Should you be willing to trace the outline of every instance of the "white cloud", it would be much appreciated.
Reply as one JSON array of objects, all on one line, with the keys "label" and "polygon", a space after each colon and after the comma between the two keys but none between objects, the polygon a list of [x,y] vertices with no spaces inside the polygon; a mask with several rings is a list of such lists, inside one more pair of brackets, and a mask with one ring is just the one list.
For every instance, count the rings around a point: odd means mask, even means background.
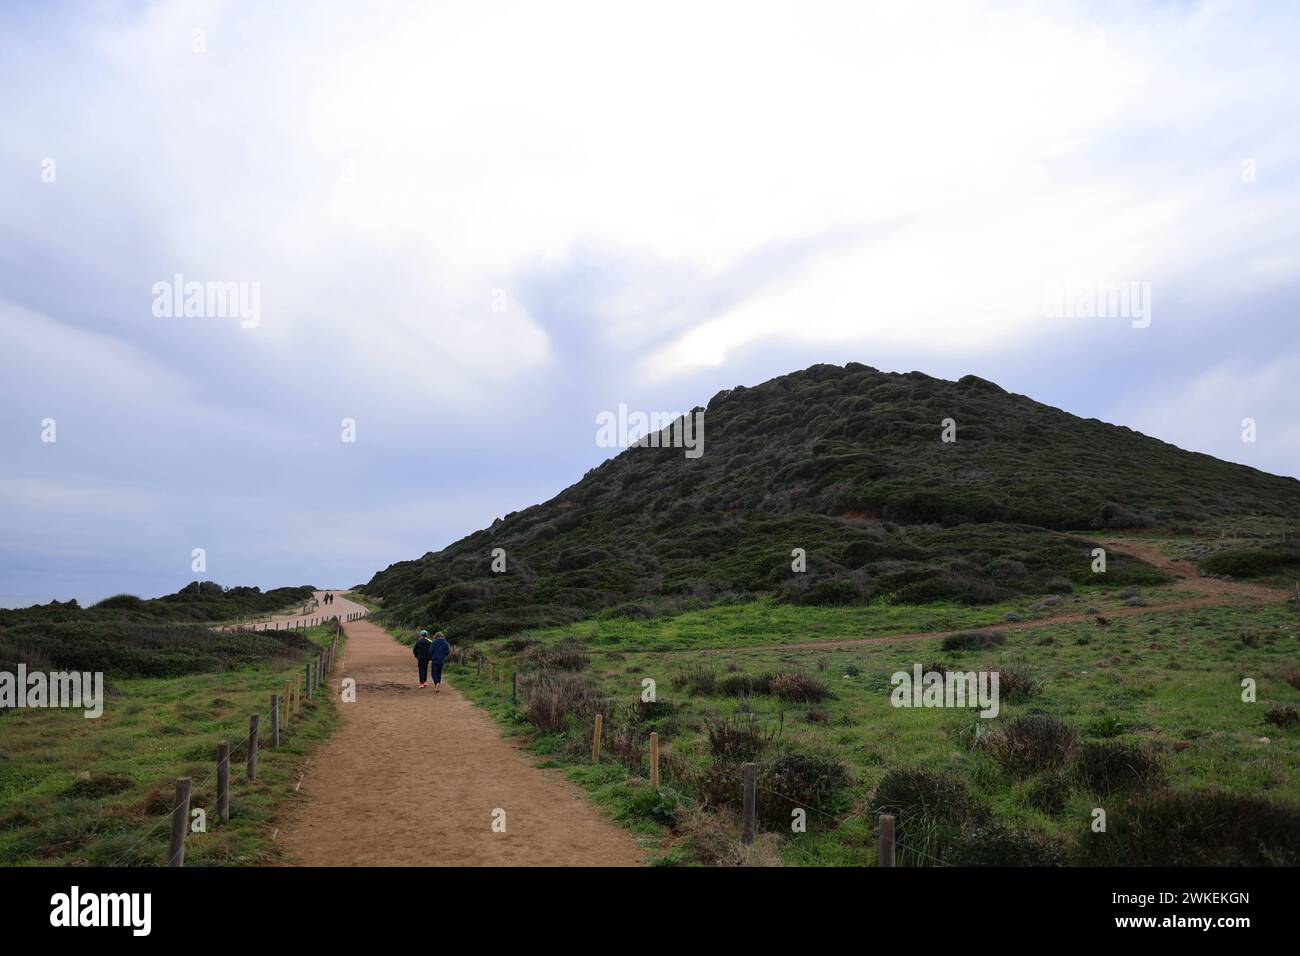
[{"label": "white cloud", "polygon": [[[1033,365],[1044,340],[1079,353],[1099,327],[1042,318],[1045,283],[1151,280],[1156,304],[1151,329],[1107,344],[1156,377],[1197,365],[1196,349],[1226,363],[1184,396],[1175,381],[1145,406],[1104,354],[1072,355],[1046,374],[1065,379],[1090,362],[1097,392],[1122,395],[1113,417],[1179,442],[1295,472],[1291,365],[1265,376],[1226,360],[1247,350],[1229,323],[1252,321],[1296,282],[1300,147],[1286,124],[1300,80],[1294,14],[1250,5],[1089,5],[745,3],[337,3],[236,5],[168,1],[91,7],[49,21],[0,11],[0,80],[12,90],[0,158],[0,270],[8,419],[7,478],[48,488],[135,487],[157,498],[171,554],[214,527],[249,554],[274,529],[287,567],[300,547],[420,553],[478,521],[451,486],[507,488],[523,502],[552,493],[574,458],[558,437],[592,408],[648,397],[684,408],[753,370],[788,371],[792,355],[830,361],[886,355],[913,369]],[[260,282],[262,325],[153,319],[150,286],[179,272],[191,279]],[[1215,390],[1259,408],[1260,444],[1243,451]],[[47,403],[73,412],[55,456],[29,443]],[[317,529],[313,508],[346,495],[367,502],[357,516]],[[380,513],[365,507],[440,493],[448,508]],[[339,445],[340,417],[359,420],[359,444]],[[43,157],[58,160],[58,183],[39,182]],[[534,457],[517,470],[500,449],[521,447]],[[1257,161],[1258,182],[1240,181],[1244,158]],[[193,29],[205,30],[206,52],[193,52]],[[83,500],[66,492],[60,502],[71,515]]]},{"label": "white cloud", "polygon": [[[1300,379],[1300,355],[1282,355],[1270,361],[1253,362],[1237,359],[1220,362],[1188,381],[1165,387],[1115,409],[1111,420],[1126,423],[1137,430],[1188,449],[1275,473],[1300,477],[1300,419],[1296,415],[1295,388]],[[1243,419],[1255,420],[1255,442],[1243,442]]]}]

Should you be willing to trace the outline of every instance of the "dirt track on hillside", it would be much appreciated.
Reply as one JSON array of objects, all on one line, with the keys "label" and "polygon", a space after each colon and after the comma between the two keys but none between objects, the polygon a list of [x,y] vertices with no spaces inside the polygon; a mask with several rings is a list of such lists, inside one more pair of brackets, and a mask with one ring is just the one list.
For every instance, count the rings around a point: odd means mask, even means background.
[{"label": "dirt track on hillside", "polygon": [[[279,821],[278,841],[290,864],[323,866],[414,865],[423,866],[531,866],[540,865],[635,866],[643,860],[632,836],[609,822],[555,771],[538,770],[527,756],[503,738],[492,720],[445,681],[440,692],[419,688],[413,653],[371,622],[360,620],[343,625],[349,638],[329,685],[336,696],[343,677],[356,680],[357,702],[339,704],[343,724],[313,754],[298,794]],[[493,812],[505,810],[506,832],[492,832]],[[333,607],[348,613],[341,597]]]}]

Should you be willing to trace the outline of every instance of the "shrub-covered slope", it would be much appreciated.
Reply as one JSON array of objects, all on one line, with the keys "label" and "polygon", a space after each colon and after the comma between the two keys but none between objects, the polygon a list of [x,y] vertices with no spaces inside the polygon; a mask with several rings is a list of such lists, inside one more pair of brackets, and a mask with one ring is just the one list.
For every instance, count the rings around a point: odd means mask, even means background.
[{"label": "shrub-covered slope", "polygon": [[143,599],[133,595],[119,594],[83,609],[76,600],[49,603],[20,609],[0,609],[0,627],[39,622],[60,622],[90,624],[109,622],[157,623],[164,622],[214,622],[270,613],[310,601],[314,592],[313,586],[283,587],[264,592],[260,588],[243,586],[225,588],[214,582],[194,581],[174,594],[152,599]]},{"label": "shrub-covered slope", "polygon": [[[533,626],[566,623],[607,608],[626,615],[649,615],[726,594],[773,593],[784,601],[850,603],[878,599],[914,603],[945,599],[984,604],[1022,594],[1064,590],[1090,579],[1090,543],[1069,530],[1205,525],[1250,515],[1281,521],[1300,512],[1300,483],[1184,450],[1128,429],[1074,416],[969,375],[954,383],[915,372],[895,375],[852,363],[844,367],[819,365],[749,388],[739,387],[716,394],[705,409],[703,455],[691,460],[678,448],[633,446],[545,503],[514,513],[436,553],[390,566],[365,585],[398,622],[454,625],[460,638],[494,636]],[[1162,575],[1148,566],[1112,553],[1106,579],[1109,584],[1155,583]],[[790,570],[794,548],[807,552],[807,574]],[[506,550],[506,573],[490,570],[495,547]],[[956,442],[941,441],[944,419],[955,421]]]},{"label": "shrub-covered slope", "polygon": [[74,600],[0,612],[0,670],[14,671],[20,662],[33,670],[64,669],[103,671],[117,677],[158,677],[230,669],[275,658],[298,655],[311,645],[302,635],[290,631],[216,632],[199,622],[214,622],[277,611],[311,599],[311,586],[280,588],[265,592],[255,587],[223,588],[214,582],[194,582],[172,595],[147,600],[123,593],[84,609]]}]

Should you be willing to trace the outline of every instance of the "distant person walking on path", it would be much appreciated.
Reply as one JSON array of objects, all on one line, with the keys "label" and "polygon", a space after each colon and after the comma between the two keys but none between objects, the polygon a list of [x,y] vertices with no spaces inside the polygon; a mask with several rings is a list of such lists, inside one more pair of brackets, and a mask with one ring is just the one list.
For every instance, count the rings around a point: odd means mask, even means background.
[{"label": "distant person walking on path", "polygon": [[444,663],[450,653],[450,646],[443,633],[439,631],[434,635],[429,654],[429,658],[432,680],[435,687],[435,691],[439,693]]}]

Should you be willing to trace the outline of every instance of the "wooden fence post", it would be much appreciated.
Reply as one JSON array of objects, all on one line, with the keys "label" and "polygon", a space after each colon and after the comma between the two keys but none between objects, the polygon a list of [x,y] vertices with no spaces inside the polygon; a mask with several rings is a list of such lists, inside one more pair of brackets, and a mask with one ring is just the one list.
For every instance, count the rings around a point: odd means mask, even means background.
[{"label": "wooden fence post", "polygon": [[756,793],[756,777],[757,767],[755,763],[745,763],[743,767],[744,779],[742,818],[743,822],[742,839],[744,843],[748,844],[753,842],[755,831]]},{"label": "wooden fence post", "polygon": [[518,680],[518,675],[516,671],[512,673],[512,684],[511,699],[512,705],[517,704]]},{"label": "wooden fence post", "polygon": [[310,700],[312,696],[311,667],[310,662],[304,665],[304,686],[308,699]]},{"label": "wooden fence post", "polygon": [[476,676],[481,676],[483,659],[481,653],[479,653],[476,659],[477,664],[476,669]]},{"label": "wooden fence post", "polygon": [[657,732],[651,732],[650,737],[650,783],[651,787],[657,790],[660,786],[659,765],[659,741]]},{"label": "wooden fence post", "polygon": [[274,749],[280,746],[279,702],[279,696],[272,693],[270,702],[271,716],[270,746]]},{"label": "wooden fence post", "polygon": [[173,809],[168,867],[183,867],[186,838],[189,829],[191,789],[192,781],[190,777],[176,778],[175,802]]},{"label": "wooden fence post", "polygon": [[599,760],[601,745],[602,719],[602,714],[598,712],[595,716],[595,720],[592,749],[592,762],[598,762]]},{"label": "wooden fence post", "polygon": [[294,689],[293,695],[294,701],[294,711],[295,715],[300,714],[301,696],[301,674],[295,674]]},{"label": "wooden fence post", "polygon": [[881,814],[878,819],[879,831],[879,841],[878,866],[895,867],[895,816],[888,814]]},{"label": "wooden fence post", "polygon": [[290,681],[286,680],[283,689],[281,699],[282,712],[281,725],[282,729],[287,732],[289,725],[289,720],[291,712],[291,686]]},{"label": "wooden fence post", "polygon": [[229,822],[229,804],[230,800],[229,785],[229,768],[230,746],[228,741],[220,741],[218,745],[217,780],[217,802],[219,821],[224,824]]},{"label": "wooden fence post", "polygon": [[250,716],[250,723],[247,750],[247,781],[256,781],[256,774],[260,725],[260,715],[255,715]]}]

